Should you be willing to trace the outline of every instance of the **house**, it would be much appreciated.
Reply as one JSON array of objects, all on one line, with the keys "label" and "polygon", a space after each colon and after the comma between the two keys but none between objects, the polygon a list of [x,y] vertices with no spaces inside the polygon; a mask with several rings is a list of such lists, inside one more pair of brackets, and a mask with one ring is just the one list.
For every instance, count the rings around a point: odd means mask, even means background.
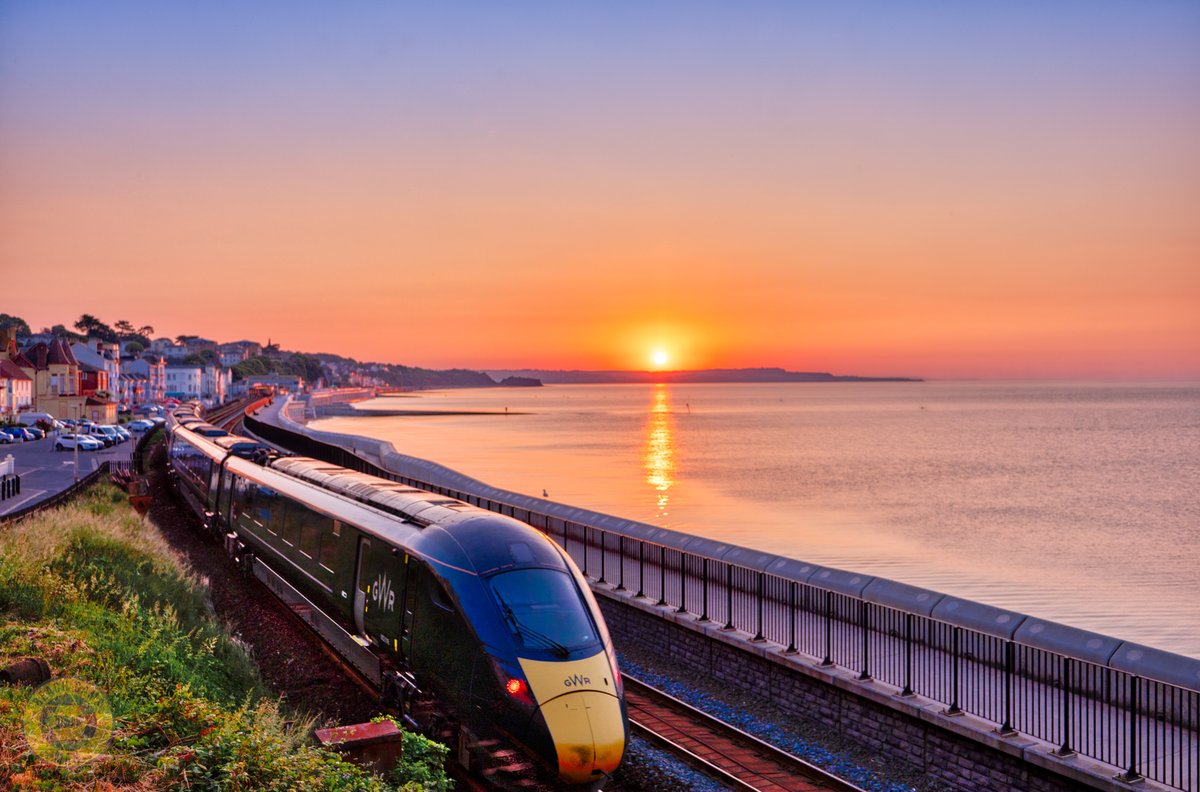
[{"label": "house", "polygon": [[144,354],[138,359],[125,361],[122,367],[122,373],[140,377],[134,382],[141,382],[142,393],[139,398],[131,399],[128,404],[160,403],[166,398],[166,377],[165,372],[166,364],[164,358],[150,354]]},{"label": "house", "polygon": [[33,403],[33,381],[19,366],[9,359],[0,356],[0,417],[7,419],[12,417],[21,412],[32,409]]},{"label": "house", "polygon": [[34,411],[49,413],[57,418],[72,417],[86,417],[101,423],[115,423],[117,418],[117,406],[115,402],[84,393],[82,385],[83,375],[79,362],[65,339],[56,337],[49,343],[40,342],[21,352],[11,353],[16,344],[10,344],[6,357],[23,371],[32,381]]},{"label": "house", "polygon": [[99,392],[119,401],[116,391],[120,375],[120,356],[119,345],[90,339],[87,343],[77,342],[71,345],[71,351],[80,364],[81,372],[81,391],[86,395],[92,395]]},{"label": "house", "polygon": [[200,399],[203,389],[203,367],[198,365],[184,365],[172,363],[165,366],[165,396],[183,401]]}]

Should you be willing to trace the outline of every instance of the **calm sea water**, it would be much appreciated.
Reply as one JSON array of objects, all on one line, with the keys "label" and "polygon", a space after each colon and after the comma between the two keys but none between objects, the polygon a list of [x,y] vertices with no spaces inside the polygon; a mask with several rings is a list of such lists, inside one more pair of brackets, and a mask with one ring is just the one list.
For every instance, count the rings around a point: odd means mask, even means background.
[{"label": "calm sea water", "polygon": [[[431,459],[494,485],[571,504],[826,565],[876,574],[1200,658],[1200,387],[1183,384],[922,383],[550,386],[543,388],[435,392],[379,399],[358,405],[364,417],[323,419],[315,427],[388,439],[403,453]],[[481,415],[370,416],[371,409],[479,411]]]}]

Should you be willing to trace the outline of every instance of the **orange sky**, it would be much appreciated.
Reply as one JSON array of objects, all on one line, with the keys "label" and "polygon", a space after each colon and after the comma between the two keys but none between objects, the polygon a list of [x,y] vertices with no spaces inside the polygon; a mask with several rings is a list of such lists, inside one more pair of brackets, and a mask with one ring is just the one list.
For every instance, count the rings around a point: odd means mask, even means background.
[{"label": "orange sky", "polygon": [[273,338],[287,348],[432,367],[647,368],[652,349],[663,347],[676,367],[778,366],[870,376],[1200,378],[1200,10],[1188,4],[1114,2],[1056,7],[825,11],[764,3],[751,15],[727,8],[613,6],[608,12],[558,9],[517,20],[478,7],[469,19],[412,9],[262,14],[172,4],[13,8],[0,15],[0,268],[9,284],[0,307],[38,327],[72,322],[82,313],[224,340]]}]

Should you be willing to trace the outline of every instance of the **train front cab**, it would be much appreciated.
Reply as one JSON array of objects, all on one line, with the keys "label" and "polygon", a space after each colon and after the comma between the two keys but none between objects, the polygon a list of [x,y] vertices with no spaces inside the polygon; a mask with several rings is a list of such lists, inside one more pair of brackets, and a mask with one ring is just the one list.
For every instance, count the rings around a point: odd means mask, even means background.
[{"label": "train front cab", "polygon": [[498,724],[537,754],[546,758],[566,783],[595,785],[619,767],[628,737],[621,685],[610,638],[586,583],[553,543],[526,525],[514,534],[511,524],[500,526],[495,518],[484,517],[454,527],[455,538],[468,552],[478,573],[473,585],[450,569],[439,569],[450,583],[493,664],[505,706],[496,707]]},{"label": "train front cab", "polygon": [[568,571],[526,567],[496,574],[486,581],[494,594],[519,645],[517,660],[537,707],[533,723],[544,722],[555,750],[560,778],[581,785],[598,781],[615,771],[622,758],[627,737],[618,672],[599,630]]}]

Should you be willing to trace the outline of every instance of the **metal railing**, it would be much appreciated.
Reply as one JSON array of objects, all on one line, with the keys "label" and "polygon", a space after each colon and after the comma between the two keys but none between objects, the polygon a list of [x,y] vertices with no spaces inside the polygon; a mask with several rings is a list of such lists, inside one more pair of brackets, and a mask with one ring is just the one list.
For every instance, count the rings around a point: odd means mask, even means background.
[{"label": "metal railing", "polygon": [[894,687],[899,696],[919,695],[946,705],[946,715],[967,713],[993,723],[1000,734],[1023,734],[1054,744],[1063,757],[1077,752],[1123,770],[1121,780],[1150,779],[1187,792],[1200,791],[1200,691],[1041,648],[816,585],[648,540],[394,473],[355,455],[345,448],[247,417],[247,428],[264,439],[304,455],[450,497],[527,522],[557,541],[595,583],[630,593],[651,603],[781,646],[784,652],[806,654],[825,666],[850,670],[860,678]]}]

